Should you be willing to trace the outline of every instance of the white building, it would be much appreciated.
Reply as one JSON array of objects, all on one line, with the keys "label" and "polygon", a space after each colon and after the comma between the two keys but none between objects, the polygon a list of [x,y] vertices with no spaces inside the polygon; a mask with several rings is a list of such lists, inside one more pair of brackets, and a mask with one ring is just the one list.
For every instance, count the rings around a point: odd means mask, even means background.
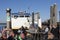
[{"label": "white building", "polygon": [[[17,13],[11,15],[11,21],[12,29],[18,29],[22,27],[22,26],[25,27],[30,28],[32,24],[32,16],[28,13],[21,12],[17,14]],[[34,21],[35,27],[37,24],[40,28],[41,26],[41,19],[39,18],[37,23],[37,18],[36,17],[38,16],[35,16]]]}]

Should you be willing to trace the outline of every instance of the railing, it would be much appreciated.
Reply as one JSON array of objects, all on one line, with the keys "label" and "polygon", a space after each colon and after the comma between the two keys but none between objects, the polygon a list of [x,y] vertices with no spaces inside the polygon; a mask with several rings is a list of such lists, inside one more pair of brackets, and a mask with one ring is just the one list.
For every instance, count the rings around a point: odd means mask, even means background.
[{"label": "railing", "polygon": [[38,33],[33,35],[33,40],[47,40],[48,36],[47,34]]},{"label": "railing", "polygon": [[31,36],[29,35],[31,40],[48,40],[48,33],[40,32],[30,32]]}]

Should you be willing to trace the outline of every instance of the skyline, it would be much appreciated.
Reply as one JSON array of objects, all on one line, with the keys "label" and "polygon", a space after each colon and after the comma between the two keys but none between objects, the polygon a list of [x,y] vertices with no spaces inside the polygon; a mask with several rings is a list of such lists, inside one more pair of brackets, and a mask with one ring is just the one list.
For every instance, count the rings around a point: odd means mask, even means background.
[{"label": "skyline", "polygon": [[[42,20],[42,21],[46,20],[50,18],[50,6],[54,4],[55,2],[57,5],[57,13],[58,15],[59,14],[60,8],[59,9],[60,5],[59,6],[60,2],[59,4],[60,0],[0,0],[0,24],[1,22],[6,23],[6,10],[7,8],[11,8],[11,12],[14,13],[18,13],[20,11],[26,11],[31,13],[34,12],[40,12],[40,16]],[[58,17],[59,19],[59,16],[57,15]],[[28,8],[29,8],[29,9],[28,10]]]}]

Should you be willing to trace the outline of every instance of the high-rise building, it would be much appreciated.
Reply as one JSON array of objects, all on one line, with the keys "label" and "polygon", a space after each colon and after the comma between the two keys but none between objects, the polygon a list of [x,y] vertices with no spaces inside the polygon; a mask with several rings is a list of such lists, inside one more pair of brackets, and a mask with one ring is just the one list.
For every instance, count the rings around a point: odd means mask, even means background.
[{"label": "high-rise building", "polygon": [[53,26],[57,27],[57,8],[56,3],[50,7],[50,25]]},{"label": "high-rise building", "polygon": [[11,28],[11,17],[10,19],[11,15],[11,9],[9,8],[6,9],[7,19],[7,28]]}]

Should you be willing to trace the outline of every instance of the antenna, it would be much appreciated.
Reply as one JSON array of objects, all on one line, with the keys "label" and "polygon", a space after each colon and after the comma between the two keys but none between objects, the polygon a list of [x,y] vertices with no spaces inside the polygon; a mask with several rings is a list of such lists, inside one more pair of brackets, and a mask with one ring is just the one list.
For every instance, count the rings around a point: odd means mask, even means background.
[{"label": "antenna", "polygon": [[60,10],[59,12],[59,23],[60,21]]}]

